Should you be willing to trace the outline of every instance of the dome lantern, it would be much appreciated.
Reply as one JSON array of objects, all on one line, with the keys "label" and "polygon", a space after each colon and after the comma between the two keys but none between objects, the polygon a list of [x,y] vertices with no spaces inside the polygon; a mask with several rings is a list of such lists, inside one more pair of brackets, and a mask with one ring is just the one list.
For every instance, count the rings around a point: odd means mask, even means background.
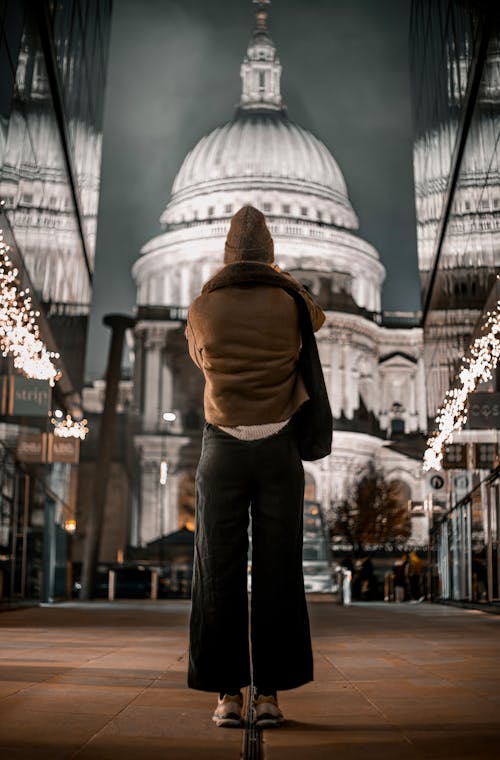
[{"label": "dome lantern", "polygon": [[242,91],[240,105],[241,109],[261,109],[277,111],[282,111],[283,107],[280,88],[281,66],[274,43],[269,36],[267,28],[267,12],[264,8],[270,4],[270,0],[253,0],[257,6],[256,17],[256,26],[251,39],[240,71],[242,82]]}]

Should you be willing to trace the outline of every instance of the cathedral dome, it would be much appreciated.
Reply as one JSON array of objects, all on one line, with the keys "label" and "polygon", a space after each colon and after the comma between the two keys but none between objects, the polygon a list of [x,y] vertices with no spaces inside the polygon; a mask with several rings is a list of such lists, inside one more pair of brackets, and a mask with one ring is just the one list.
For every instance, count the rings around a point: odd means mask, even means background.
[{"label": "cathedral dome", "polygon": [[[257,26],[251,39],[241,69],[242,88],[240,105],[233,120],[215,129],[199,141],[186,157],[174,181],[170,200],[160,220],[168,227],[200,220],[230,217],[235,210],[235,204],[226,202],[231,199],[240,204],[253,203],[268,215],[294,219],[307,218],[321,221],[342,228],[357,229],[358,221],[349,200],[345,180],[339,167],[325,144],[310,132],[291,121],[282,102],[280,87],[281,67],[275,46],[268,34],[265,19],[266,15],[261,8],[257,16]],[[251,197],[246,197],[245,191],[250,191]]]},{"label": "cathedral dome", "polygon": [[232,185],[242,188],[246,185],[258,183],[262,190],[283,189],[316,196],[329,204],[333,223],[347,227],[356,227],[356,219],[348,198],[346,185],[342,174],[336,162],[324,143],[309,132],[288,119],[284,111],[239,109],[235,119],[216,129],[201,139],[185,159],[174,181],[171,203],[172,207],[202,192],[225,188],[229,190]]},{"label": "cathedral dome", "polygon": [[304,279],[316,295],[324,290],[324,303],[334,302],[328,294],[342,292],[358,306],[370,312],[380,312],[381,285],[386,273],[375,248],[356,234],[358,220],[350,202],[343,174],[326,145],[313,134],[291,120],[283,103],[280,86],[281,67],[276,48],[267,30],[266,21],[268,0],[257,0],[257,22],[241,66],[241,99],[234,118],[201,138],[185,158],[174,181],[170,198],[161,217],[162,231],[143,246],[140,259],[134,265],[133,273],[138,285],[138,304],[187,306],[199,292],[202,285],[221,264],[230,220],[240,207],[251,204],[265,214],[274,242],[278,265]]}]

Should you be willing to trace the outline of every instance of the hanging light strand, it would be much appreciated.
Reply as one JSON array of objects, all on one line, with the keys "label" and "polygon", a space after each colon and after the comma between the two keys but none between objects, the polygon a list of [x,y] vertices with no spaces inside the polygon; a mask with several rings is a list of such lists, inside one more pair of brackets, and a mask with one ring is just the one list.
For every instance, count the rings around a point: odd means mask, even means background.
[{"label": "hanging light strand", "polygon": [[89,431],[87,419],[83,419],[79,421],[75,420],[68,414],[65,419],[62,420],[52,417],[51,421],[54,426],[54,435],[58,437],[71,438],[78,438],[84,441]]},{"label": "hanging light strand", "polygon": [[4,240],[0,229],[0,351],[4,357],[12,355],[15,369],[21,370],[28,378],[47,380],[53,386],[61,376],[60,370],[56,368],[53,360],[60,358],[58,353],[50,352],[41,338],[37,321],[40,312],[34,310],[29,289],[19,290],[18,270],[8,256],[9,247]]},{"label": "hanging light strand", "polygon": [[455,431],[460,431],[467,420],[467,401],[470,393],[476,389],[479,383],[490,381],[500,358],[500,299],[493,310],[487,312],[481,330],[481,335],[474,340],[468,352],[467,356],[463,359],[456,387],[447,391],[444,401],[436,416],[436,430],[428,440],[423,463],[424,470],[441,469],[444,445],[449,441]]}]

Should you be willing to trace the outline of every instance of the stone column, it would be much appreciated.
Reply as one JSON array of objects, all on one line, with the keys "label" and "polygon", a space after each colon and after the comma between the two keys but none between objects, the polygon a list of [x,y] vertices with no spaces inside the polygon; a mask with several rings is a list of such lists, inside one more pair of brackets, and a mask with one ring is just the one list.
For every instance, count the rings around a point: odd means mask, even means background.
[{"label": "stone column", "polygon": [[165,518],[165,532],[170,533],[179,529],[179,510],[178,506],[179,494],[179,474],[175,472],[169,476],[167,481],[168,497],[168,502],[167,509],[164,514]]},{"label": "stone column", "polygon": [[166,337],[166,329],[158,326],[148,327],[145,342],[145,364],[143,398],[143,427],[145,431],[156,432],[160,424],[161,402],[161,375],[162,351],[165,345]]},{"label": "stone column", "polygon": [[330,379],[329,394],[332,411],[334,418],[339,418],[342,410],[342,381],[340,365],[341,358],[340,354],[341,350],[341,345],[340,341],[336,341],[335,336],[330,346],[330,364],[331,368]]},{"label": "stone column", "polygon": [[140,527],[139,532],[140,544],[143,546],[161,536],[161,506],[160,465],[159,461],[145,459],[142,461],[141,476],[141,487],[140,492],[141,506]]},{"label": "stone column", "polygon": [[160,418],[160,426],[161,424],[161,415],[165,412],[169,412],[173,411],[173,382],[172,371],[170,367],[167,363],[167,356],[165,351],[162,356],[161,377],[161,385]]},{"label": "stone column", "polygon": [[350,345],[346,336],[345,335],[343,344],[344,388],[344,410],[347,418],[352,419],[356,406],[357,384],[354,383],[354,378],[352,372],[353,363],[352,360],[352,350]]},{"label": "stone column", "polygon": [[418,426],[421,431],[427,431],[427,411],[426,388],[426,382],[424,360],[422,356],[418,358],[416,377],[418,400]]},{"label": "stone column", "polygon": [[191,295],[190,288],[191,280],[190,265],[184,265],[181,271],[180,294],[180,306],[189,306],[191,300]]}]

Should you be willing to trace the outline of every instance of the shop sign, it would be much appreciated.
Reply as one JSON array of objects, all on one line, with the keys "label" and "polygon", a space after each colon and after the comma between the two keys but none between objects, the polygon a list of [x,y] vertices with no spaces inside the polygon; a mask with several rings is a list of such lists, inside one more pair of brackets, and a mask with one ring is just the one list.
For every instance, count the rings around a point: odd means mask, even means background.
[{"label": "shop sign", "polygon": [[472,429],[500,429],[500,392],[475,392],[470,394],[468,408],[468,427]]},{"label": "shop sign", "polygon": [[48,462],[51,463],[58,462],[72,464],[77,464],[79,461],[79,439],[73,438],[66,438],[50,434],[48,446]]},{"label": "shop sign", "polygon": [[18,461],[28,463],[53,463],[58,462],[72,464],[77,464],[79,461],[79,439],[71,438],[64,438],[45,433],[35,434],[29,434],[21,433],[18,438],[17,447],[17,457]]},{"label": "shop sign", "polygon": [[16,454],[18,461],[28,463],[45,463],[47,456],[47,434],[42,433],[40,434],[20,434],[18,438]]},{"label": "shop sign", "polygon": [[7,415],[38,417],[47,417],[50,408],[51,396],[51,389],[47,381],[27,378],[22,375],[13,375],[3,378],[2,391],[2,412],[6,406]]}]

